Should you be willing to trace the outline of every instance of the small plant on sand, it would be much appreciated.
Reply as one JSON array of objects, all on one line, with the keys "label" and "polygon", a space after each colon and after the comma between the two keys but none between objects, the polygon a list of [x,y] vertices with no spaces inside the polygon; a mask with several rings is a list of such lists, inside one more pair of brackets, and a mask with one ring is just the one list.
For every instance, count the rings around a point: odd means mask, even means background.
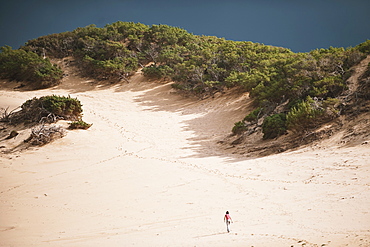
[{"label": "small plant on sand", "polygon": [[93,124],[89,124],[84,121],[80,120],[78,121],[74,121],[69,123],[69,129],[85,129],[85,130],[91,127],[92,125]]},{"label": "small plant on sand", "polygon": [[258,108],[254,110],[246,116],[243,120],[243,121],[252,122],[257,122],[260,117],[261,117],[263,113],[263,109],[262,107],[258,107]]},{"label": "small plant on sand", "polygon": [[247,128],[244,122],[243,121],[239,121],[235,123],[233,128],[232,129],[232,133],[236,135],[243,133]]}]

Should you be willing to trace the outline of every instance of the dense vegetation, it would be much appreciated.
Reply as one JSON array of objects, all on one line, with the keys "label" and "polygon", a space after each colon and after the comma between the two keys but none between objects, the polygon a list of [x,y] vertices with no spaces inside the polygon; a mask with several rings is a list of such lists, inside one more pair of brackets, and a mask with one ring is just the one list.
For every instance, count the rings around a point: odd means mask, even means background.
[{"label": "dense vegetation", "polygon": [[45,58],[45,59],[33,52],[24,50],[25,49],[13,50],[10,46],[0,47],[0,78],[4,79],[28,82],[32,84],[34,88],[46,88],[57,84],[61,80],[63,72],[60,68],[52,64],[49,59]]},{"label": "dense vegetation", "polygon": [[290,130],[298,132],[307,130],[318,124],[337,117],[340,112],[338,97],[347,89],[346,80],[351,74],[350,68],[364,58],[366,54],[370,54],[370,40],[352,48],[341,48],[317,49],[307,53],[294,53],[288,49],[249,42],[230,41],[212,36],[195,36],[180,28],[163,25],[147,25],[129,22],[116,22],[101,28],[92,25],[67,32],[45,36],[28,42],[18,51],[27,54],[38,54],[39,58],[45,51],[48,56],[60,58],[71,56],[76,58],[80,67],[89,75],[99,79],[128,80],[131,73],[142,67],[145,75],[149,77],[174,80],[173,86],[177,89],[204,97],[229,88],[236,87],[248,92],[255,103],[255,110],[234,126],[233,132],[239,134],[257,125],[261,127],[265,138],[274,138]]}]

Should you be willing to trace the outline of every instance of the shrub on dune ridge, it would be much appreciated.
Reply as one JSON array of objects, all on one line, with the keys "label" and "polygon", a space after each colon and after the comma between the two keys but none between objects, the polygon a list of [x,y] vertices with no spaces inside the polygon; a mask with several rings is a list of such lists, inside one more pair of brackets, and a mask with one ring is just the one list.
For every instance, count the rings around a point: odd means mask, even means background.
[{"label": "shrub on dune ridge", "polygon": [[213,93],[229,87],[239,87],[243,90],[250,92],[251,98],[260,106],[271,103],[280,104],[282,100],[289,100],[304,99],[308,96],[315,97],[336,97],[345,89],[344,76],[350,67],[359,62],[368,50],[368,41],[355,47],[346,49],[342,48],[317,49],[307,53],[295,53],[286,48],[276,47],[257,43],[242,41],[233,41],[211,36],[202,36],[194,35],[181,28],[164,25],[156,25],[148,26],[140,23],[126,22],[119,21],[99,28],[94,25],[78,28],[73,31],[41,37],[30,41],[22,48],[39,54],[45,50],[47,54],[59,57],[71,55],[77,59],[79,65],[91,76],[104,79],[123,79],[127,80],[129,75],[145,64],[151,63],[151,66],[143,69],[144,75],[149,77],[170,79],[174,81],[176,89],[190,92],[199,95]]},{"label": "shrub on dune ridge", "polygon": [[30,84],[35,88],[45,88],[56,85],[60,82],[63,73],[61,69],[55,65],[51,64],[50,59],[43,59],[42,57],[31,51],[27,51],[22,49],[14,50],[9,46],[5,46],[0,48],[0,78],[5,79],[20,81],[26,82]]}]

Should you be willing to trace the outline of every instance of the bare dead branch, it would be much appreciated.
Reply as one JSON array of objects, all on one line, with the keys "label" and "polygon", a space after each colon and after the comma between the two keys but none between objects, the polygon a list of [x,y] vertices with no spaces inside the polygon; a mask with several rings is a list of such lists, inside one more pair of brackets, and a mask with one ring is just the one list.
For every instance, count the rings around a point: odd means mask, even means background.
[{"label": "bare dead branch", "polygon": [[65,136],[65,131],[61,126],[57,125],[46,125],[42,124],[32,128],[30,137],[26,140],[28,142],[33,145],[40,145],[38,146],[44,145],[52,141],[57,138],[61,138]]}]

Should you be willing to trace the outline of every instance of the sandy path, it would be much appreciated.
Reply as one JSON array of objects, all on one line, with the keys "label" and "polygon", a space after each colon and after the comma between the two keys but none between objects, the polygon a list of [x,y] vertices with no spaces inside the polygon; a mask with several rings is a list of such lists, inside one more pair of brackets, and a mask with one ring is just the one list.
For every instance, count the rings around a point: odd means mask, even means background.
[{"label": "sandy path", "polygon": [[[33,148],[22,153],[2,154],[0,160],[0,246],[229,246],[370,246],[370,216],[369,212],[370,192],[370,153],[367,145],[343,149],[319,147],[262,158],[246,160],[221,153],[210,145],[218,138],[228,133],[232,124],[244,116],[243,97],[227,102],[218,99],[217,104],[207,101],[193,102],[171,93],[168,85],[149,85],[139,82],[122,86],[95,88],[58,88],[33,92],[22,92],[0,91],[0,106],[17,106],[31,97],[51,94],[68,95],[79,98],[83,104],[85,121],[94,124],[88,131],[70,131],[66,137],[41,148]],[[228,209],[234,221],[231,233],[227,234],[222,215]]]}]

